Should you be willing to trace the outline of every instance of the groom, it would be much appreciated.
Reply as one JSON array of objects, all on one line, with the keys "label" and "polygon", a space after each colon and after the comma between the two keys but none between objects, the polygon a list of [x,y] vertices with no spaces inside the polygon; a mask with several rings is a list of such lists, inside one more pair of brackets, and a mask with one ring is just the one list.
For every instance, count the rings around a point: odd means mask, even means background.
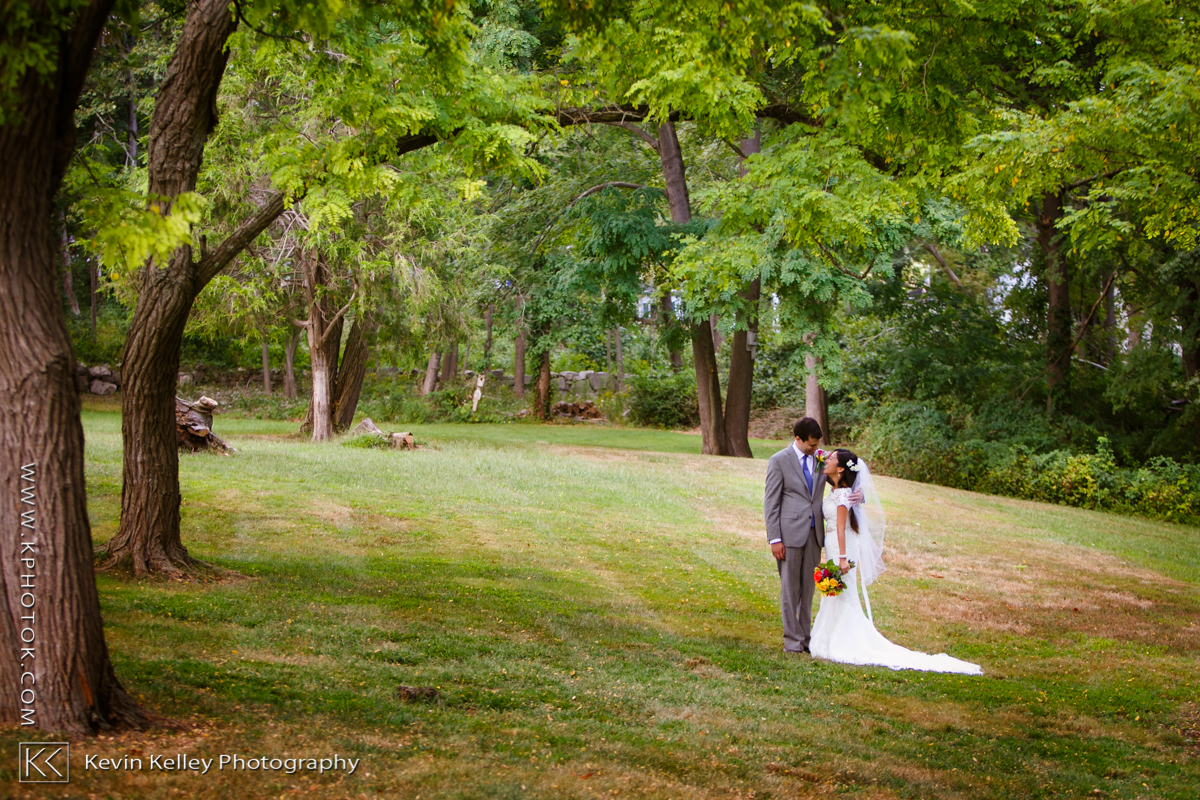
[{"label": "groom", "polygon": [[794,442],[770,458],[767,470],[764,504],[767,538],[777,563],[781,584],[781,607],[785,652],[808,652],[814,590],[813,572],[819,561],[824,540],[823,497],[826,480],[822,464],[816,457],[816,450],[823,434],[819,422],[806,416],[793,425]]}]

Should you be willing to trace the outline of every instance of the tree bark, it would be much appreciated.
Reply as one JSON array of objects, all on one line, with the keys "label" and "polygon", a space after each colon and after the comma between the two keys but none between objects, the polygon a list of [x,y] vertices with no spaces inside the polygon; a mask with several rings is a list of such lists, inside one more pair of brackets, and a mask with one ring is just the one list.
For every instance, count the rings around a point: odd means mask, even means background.
[{"label": "tree bark", "polygon": [[[138,299],[123,350],[122,387],[123,480],[121,516],[118,532],[109,543],[105,566],[128,563],[137,575],[153,572],[176,574],[193,563],[181,540],[179,471],[174,412],[182,333],[196,296],[210,278],[213,262],[195,263],[190,246],[177,248],[166,265],[149,262],[142,269]],[[154,196],[173,198],[195,189],[205,144],[216,124],[216,98],[227,60],[226,42],[238,25],[223,0],[200,0],[188,4],[187,18],[157,96],[150,129],[148,157],[149,191]]]},{"label": "tree bark", "polygon": [[61,229],[61,246],[63,290],[73,316],[79,316],[81,312],[77,297],[74,290],[72,268],[69,249],[69,238],[66,223],[65,213],[60,215]]},{"label": "tree bark", "polygon": [[1038,215],[1036,240],[1049,293],[1047,317],[1047,356],[1049,364],[1047,375],[1050,407],[1065,412],[1069,406],[1071,356],[1073,355],[1073,322],[1070,301],[1070,289],[1068,269],[1060,250],[1059,236],[1055,226],[1062,216],[1061,195],[1047,194],[1042,200]]},{"label": "tree bark", "polygon": [[295,329],[290,334],[285,347],[285,361],[284,384],[285,397],[289,399],[296,399],[298,395],[294,368],[295,354],[299,341],[300,333],[299,329]]},{"label": "tree bark", "polygon": [[74,384],[75,364],[57,286],[58,255],[52,213],[54,198],[75,148],[74,111],[96,42],[114,3],[96,2],[76,7],[59,32],[56,71],[43,75],[30,68],[15,84],[14,122],[0,126],[0,264],[0,456],[0,594],[0,692],[0,723],[84,736],[106,726],[146,726],[146,717],[116,679],[107,650],[93,570],[91,533],[86,503],[83,435],[78,394]]},{"label": "tree bark", "polygon": [[524,327],[518,322],[518,333],[514,345],[514,378],[513,390],[517,397],[525,397],[526,353],[526,340]]},{"label": "tree bark", "polygon": [[269,343],[266,332],[264,330],[261,346],[261,356],[263,375],[263,385],[264,393],[268,395],[272,392],[270,369],[270,362]]},{"label": "tree bark", "polygon": [[[758,318],[758,308],[761,291],[761,280],[756,278],[740,293],[745,309],[739,312],[731,344],[727,393],[724,416],[725,430],[730,454],[738,457],[754,458],[748,439],[754,372],[754,353],[749,343],[752,335],[757,342]],[[742,139],[740,150],[747,156],[760,152],[760,130],[756,127],[753,136]],[[739,175],[743,178],[747,171],[744,164],[739,168]],[[719,339],[714,338],[714,346],[720,348]]]},{"label": "tree bark", "polygon": [[369,352],[361,319],[356,317],[351,327],[344,350],[340,360],[334,385],[334,419],[335,429],[340,432],[351,428],[360,397],[369,356]]},{"label": "tree bark", "polygon": [[551,380],[550,357],[548,348],[541,354],[539,374],[537,384],[537,416],[544,421],[549,420],[550,408],[550,394]]},{"label": "tree bark", "polygon": [[428,395],[435,390],[437,382],[438,370],[441,359],[441,352],[435,352],[430,355],[427,365],[424,378],[420,388],[419,394],[422,396]]},{"label": "tree bark", "polygon": [[[726,434],[720,384],[711,322],[707,318],[689,326],[692,347],[701,429],[703,454],[728,455],[730,451]],[[691,219],[690,203],[681,151],[673,122],[661,124],[658,133],[658,148],[672,221],[678,224],[687,224]],[[669,302],[669,295],[664,296]]]},{"label": "tree bark", "polygon": [[309,314],[305,327],[308,336],[312,381],[311,399],[306,425],[310,428],[313,441],[328,441],[335,433],[334,407],[335,388],[338,375],[340,347],[344,314],[348,306],[335,311],[329,293],[324,291],[330,284],[330,275],[324,254],[315,250],[307,250],[299,257],[305,271],[305,299]]},{"label": "tree bark", "polygon": [[820,426],[823,434],[821,441],[826,444],[830,444],[827,397],[825,390],[821,385],[818,372],[821,361],[818,357],[811,355],[805,355],[805,365],[807,373],[805,388],[805,415],[816,420]]},{"label": "tree bark", "polygon": [[458,343],[454,341],[449,350],[445,352],[442,363],[441,376],[441,382],[444,387],[448,387],[457,378]]},{"label": "tree bark", "polygon": [[749,345],[750,335],[757,337],[758,323],[757,311],[761,290],[760,279],[755,279],[741,294],[748,310],[739,314],[739,324],[732,337],[724,419],[726,436],[730,454],[738,457],[754,458],[748,439],[753,384],[754,358]]}]

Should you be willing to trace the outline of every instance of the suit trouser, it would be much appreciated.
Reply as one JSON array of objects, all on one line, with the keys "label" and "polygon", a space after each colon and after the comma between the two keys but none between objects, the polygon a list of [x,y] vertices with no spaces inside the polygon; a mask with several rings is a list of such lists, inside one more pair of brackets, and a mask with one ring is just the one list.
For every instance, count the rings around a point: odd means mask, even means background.
[{"label": "suit trouser", "polygon": [[777,562],[781,583],[781,610],[783,627],[784,651],[802,651],[808,648],[812,619],[812,606],[815,589],[812,573],[820,561],[821,546],[817,542],[816,531],[813,527],[803,547],[785,547],[785,560]]}]

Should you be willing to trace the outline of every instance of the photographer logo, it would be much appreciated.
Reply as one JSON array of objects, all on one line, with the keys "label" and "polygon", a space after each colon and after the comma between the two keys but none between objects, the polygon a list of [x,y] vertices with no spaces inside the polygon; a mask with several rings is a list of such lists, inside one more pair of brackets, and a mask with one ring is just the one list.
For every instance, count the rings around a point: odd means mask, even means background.
[{"label": "photographer logo", "polygon": [[18,751],[19,759],[18,775],[20,783],[69,783],[69,765],[70,759],[69,742],[20,742]]}]

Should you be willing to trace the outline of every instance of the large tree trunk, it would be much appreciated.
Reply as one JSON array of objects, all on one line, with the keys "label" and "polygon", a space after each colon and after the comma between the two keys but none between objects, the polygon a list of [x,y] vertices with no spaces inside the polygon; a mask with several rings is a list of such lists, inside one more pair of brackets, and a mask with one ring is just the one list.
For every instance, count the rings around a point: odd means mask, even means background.
[{"label": "large tree trunk", "polygon": [[448,387],[454,382],[457,376],[458,347],[458,343],[454,341],[449,350],[445,352],[442,363],[441,380],[443,387]]},{"label": "large tree trunk", "polygon": [[334,383],[334,421],[336,430],[343,431],[351,427],[363,386],[369,354],[361,318],[356,317],[351,327],[337,371],[336,379]]},{"label": "large tree trunk", "polygon": [[310,428],[313,441],[326,441],[332,438],[335,430],[334,411],[334,393],[339,366],[339,355],[345,308],[335,311],[329,294],[324,290],[329,286],[330,276],[325,256],[318,251],[310,250],[302,254],[300,259],[305,269],[305,297],[310,316],[305,325],[308,336],[312,379],[312,393],[306,425]]},{"label": "large tree trunk", "polygon": [[538,417],[544,421],[549,420],[550,410],[550,398],[551,380],[550,357],[548,348],[541,354],[539,374],[537,382],[537,405],[536,412]]},{"label": "large tree trunk", "polygon": [[694,361],[702,443],[702,454],[729,455],[730,451],[723,418],[720,381],[711,332],[711,327],[706,319],[702,323],[694,324],[690,328]]},{"label": "large tree trunk", "polygon": [[[754,458],[748,439],[753,383],[755,349],[750,345],[751,337],[756,343],[758,326],[758,308],[761,291],[761,279],[755,279],[740,293],[746,309],[739,313],[731,345],[727,393],[724,417],[726,436],[730,454],[739,457]],[[760,152],[760,131],[756,128],[753,136],[741,140],[741,150],[747,156]],[[739,168],[739,176],[745,176],[746,172],[744,165]],[[713,344],[719,349],[720,342],[716,339]]]},{"label": "large tree trunk", "polygon": [[301,332],[297,329],[290,334],[285,347],[285,361],[284,384],[285,397],[289,399],[296,399],[298,395],[294,368],[296,351]]},{"label": "large tree trunk", "polygon": [[79,316],[81,312],[77,297],[74,290],[72,268],[69,249],[69,238],[66,223],[65,213],[60,216],[61,228],[61,245],[63,290],[73,316]]},{"label": "large tree trunk", "polygon": [[1064,412],[1068,409],[1070,396],[1070,368],[1072,355],[1073,329],[1068,268],[1061,254],[1058,232],[1055,227],[1062,216],[1061,196],[1054,194],[1044,195],[1038,215],[1036,240],[1049,295],[1047,317],[1047,356],[1049,364],[1047,375],[1050,407]]},{"label": "large tree trunk", "polygon": [[755,280],[741,293],[748,309],[739,315],[739,325],[732,338],[725,410],[724,417],[726,436],[730,454],[738,457],[754,458],[748,439],[754,371],[754,353],[749,343],[752,334],[756,341],[758,326],[758,305],[761,291],[759,278]]},{"label": "large tree trunk", "polygon": [[821,442],[830,444],[827,397],[825,390],[820,384],[819,369],[821,362],[819,358],[813,355],[805,355],[805,364],[807,375],[805,385],[805,415],[816,420],[820,426],[823,434]]},{"label": "large tree trunk", "polygon": [[441,360],[441,352],[433,352],[429,357],[425,373],[420,389],[419,394],[422,396],[428,395],[435,390],[437,382],[439,365]]},{"label": "large tree trunk", "polygon": [[73,114],[96,41],[112,8],[112,2],[96,2],[78,7],[58,41],[57,71],[43,76],[31,68],[16,83],[15,123],[0,126],[0,329],[0,505],[0,685],[0,723],[84,736],[104,726],[145,726],[146,717],[117,681],[106,647],[92,563],[92,541],[86,503],[83,436],[78,395],[74,383],[74,362],[57,287],[58,256],[52,215],[53,201],[75,147]]},{"label": "large tree trunk", "polygon": [[330,361],[327,350],[314,341],[314,335],[310,328],[309,337],[312,380],[312,392],[310,405],[311,423],[311,437],[313,441],[326,441],[332,438],[334,433],[332,395],[332,372],[335,367]]},{"label": "large tree trunk", "polygon": [[[703,454],[728,455],[730,451],[726,434],[719,376],[711,323],[707,318],[690,325],[690,329],[701,429]],[[658,139],[660,162],[664,176],[672,222],[684,225],[692,219],[682,156],[674,125],[669,122],[659,126]]]},{"label": "large tree trunk", "polygon": [[[149,262],[142,269],[138,299],[122,353],[122,381],[123,486],[120,527],[108,546],[106,566],[129,563],[138,575],[152,571],[173,574],[192,563],[180,535],[180,495],[174,409],[182,332],[196,296],[210,278],[207,267],[194,262],[191,247],[177,248],[166,265]],[[148,160],[150,194],[168,199],[194,190],[206,141],[216,124],[216,98],[227,60],[226,43],[237,24],[224,0],[200,0],[189,4],[185,24],[157,97],[150,130]]]},{"label": "large tree trunk", "polygon": [[518,333],[514,345],[514,378],[513,390],[517,397],[525,397],[526,355],[526,339],[524,326],[518,321]]}]

